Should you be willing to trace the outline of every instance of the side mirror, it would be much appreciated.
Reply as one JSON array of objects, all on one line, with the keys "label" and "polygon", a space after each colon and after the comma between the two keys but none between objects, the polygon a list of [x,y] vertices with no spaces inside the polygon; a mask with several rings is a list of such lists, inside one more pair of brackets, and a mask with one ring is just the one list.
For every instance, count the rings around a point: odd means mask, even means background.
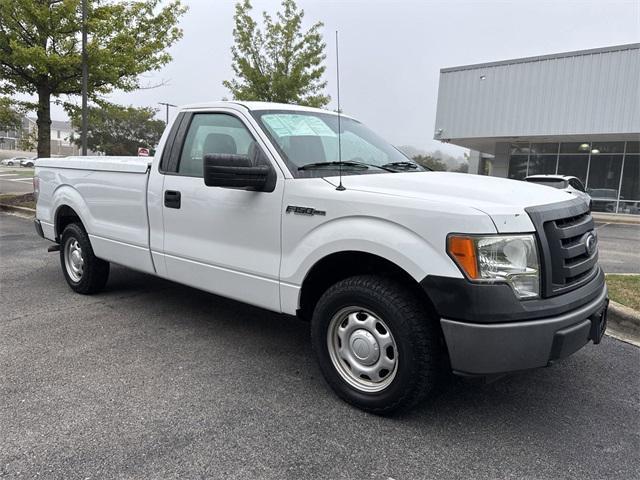
[{"label": "side mirror", "polygon": [[273,191],[275,187],[275,173],[269,165],[253,165],[248,155],[230,154],[206,154],[203,158],[203,173],[205,185],[210,186],[240,188],[249,188],[259,191]]}]

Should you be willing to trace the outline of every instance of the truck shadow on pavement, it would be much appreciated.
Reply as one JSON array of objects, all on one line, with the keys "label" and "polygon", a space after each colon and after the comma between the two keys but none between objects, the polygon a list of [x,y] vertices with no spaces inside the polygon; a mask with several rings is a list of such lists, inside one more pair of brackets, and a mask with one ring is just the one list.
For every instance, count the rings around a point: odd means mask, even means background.
[{"label": "truck shadow on pavement", "polygon": [[[125,292],[127,296],[143,295],[161,315],[154,315],[159,327],[183,328],[196,332],[199,337],[216,341],[223,340],[224,346],[233,345],[234,351],[243,357],[243,362],[254,362],[257,369],[269,364],[271,381],[264,384],[265,388],[279,389],[277,378],[279,374],[300,376],[302,390],[314,392],[313,401],[317,406],[319,394],[323,397],[323,403],[361,415],[367,415],[338,400],[322,378],[311,351],[308,322],[289,316],[276,313],[155,277],[115,267],[104,294],[110,296]],[[579,408],[583,423],[593,421],[594,412],[603,410],[597,406],[602,389],[615,390],[611,383],[612,372],[605,362],[610,349],[630,350],[630,355],[634,355],[633,347],[605,336],[600,347],[589,344],[573,356],[547,368],[516,373],[488,383],[480,379],[467,379],[451,376],[441,391],[425,404],[409,412],[392,417],[395,421],[406,423],[441,424],[463,420],[467,427],[482,427],[485,421],[499,422],[502,426],[517,422],[519,430],[527,428],[534,432],[540,423],[557,422],[556,428],[574,420]],[[591,416],[585,416],[583,408],[593,406]],[[296,397],[302,402],[306,395]]]}]

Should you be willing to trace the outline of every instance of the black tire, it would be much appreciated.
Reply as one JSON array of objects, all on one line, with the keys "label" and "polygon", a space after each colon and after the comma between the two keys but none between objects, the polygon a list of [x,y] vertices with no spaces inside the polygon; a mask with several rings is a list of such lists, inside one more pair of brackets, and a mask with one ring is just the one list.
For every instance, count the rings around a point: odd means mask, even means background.
[{"label": "black tire", "polygon": [[[409,288],[389,278],[372,275],[349,277],[330,287],[319,300],[314,311],[311,326],[312,346],[322,372],[326,380],[339,397],[358,408],[376,414],[385,415],[412,408],[437,391],[446,364],[437,319],[431,318],[425,305]],[[333,318],[352,306],[361,307],[383,321],[391,332],[397,348],[397,362],[391,383],[378,392],[367,392],[355,387],[348,382],[335,364],[329,351],[329,334]],[[350,370],[349,363],[345,362]]]},{"label": "black tire", "polygon": [[[110,268],[109,262],[100,259],[95,256],[88,236],[83,227],[77,223],[70,223],[63,231],[61,239],[60,258],[62,270],[66,280],[71,289],[80,294],[91,294],[96,293],[103,289],[108,279]],[[69,272],[65,256],[67,250],[66,246],[68,242],[72,242],[76,240],[81,250],[81,255],[83,262],[82,273],[78,279],[71,278],[73,274]]]}]

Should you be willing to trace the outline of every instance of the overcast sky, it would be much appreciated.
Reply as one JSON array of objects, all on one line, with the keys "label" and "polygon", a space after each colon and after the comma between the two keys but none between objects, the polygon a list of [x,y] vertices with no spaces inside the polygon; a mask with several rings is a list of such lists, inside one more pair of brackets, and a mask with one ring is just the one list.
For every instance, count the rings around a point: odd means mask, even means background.
[{"label": "overcast sky", "polygon": [[[464,151],[458,147],[443,145],[433,140],[439,73],[439,68],[529,56],[640,42],[640,0],[473,1],[365,0],[298,0],[298,5],[304,9],[306,26],[322,20],[327,48],[327,67],[328,93],[333,97],[329,108],[335,108],[335,29],[340,31],[341,104],[345,112],[361,120],[396,145],[412,145],[429,151],[441,149],[455,155]],[[183,0],[190,10],[182,19],[183,39],[171,49],[173,61],[160,71],[148,75],[144,82],[153,84],[163,80],[168,84],[155,89],[111,95],[110,101],[139,106],[154,106],[163,101],[178,105],[218,99],[230,95],[222,85],[223,80],[231,78],[231,54],[234,0]],[[276,0],[253,0],[254,12],[275,11],[280,3]],[[54,119],[64,118],[64,113],[57,107],[52,110]]]}]

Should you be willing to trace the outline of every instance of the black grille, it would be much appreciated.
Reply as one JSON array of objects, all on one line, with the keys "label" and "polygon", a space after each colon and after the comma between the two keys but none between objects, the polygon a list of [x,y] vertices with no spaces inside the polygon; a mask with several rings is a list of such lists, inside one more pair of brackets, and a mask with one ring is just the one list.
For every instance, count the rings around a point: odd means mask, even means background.
[{"label": "black grille", "polygon": [[588,236],[595,236],[594,223],[585,201],[574,199],[564,203],[547,206],[534,207],[526,209],[537,230],[543,270],[543,292],[545,296],[557,295],[579,287],[590,280],[597,272],[597,262],[598,256],[597,247],[588,252],[587,245]]}]

